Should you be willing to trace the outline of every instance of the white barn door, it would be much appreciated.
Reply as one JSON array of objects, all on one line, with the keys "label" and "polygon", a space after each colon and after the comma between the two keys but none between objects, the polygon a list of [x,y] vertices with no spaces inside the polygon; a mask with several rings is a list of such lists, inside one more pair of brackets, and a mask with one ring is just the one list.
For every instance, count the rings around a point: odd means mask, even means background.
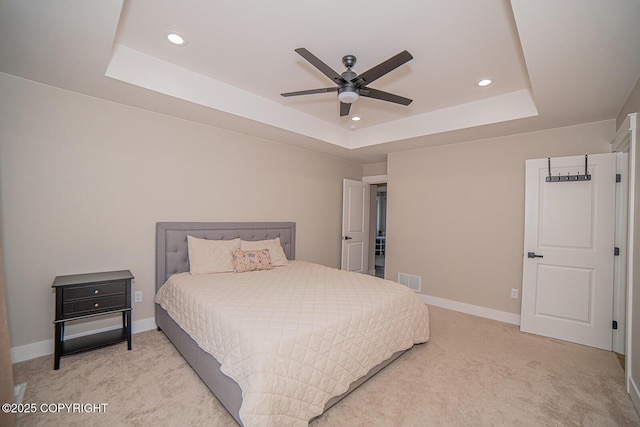
[{"label": "white barn door", "polygon": [[369,222],[370,212],[369,202],[370,198],[369,184],[363,182],[346,179],[344,179],[343,184],[342,245],[342,252],[341,269],[351,271],[364,273],[368,273]]},{"label": "white barn door", "polygon": [[[603,349],[612,350],[614,252],[616,155],[610,154],[585,155],[550,159],[552,177],[563,177],[559,182],[554,178],[548,183],[549,159],[526,160],[525,224],[521,322],[521,331],[560,339]],[[588,163],[587,169],[591,180],[580,180],[579,174],[585,176],[585,159]]]}]

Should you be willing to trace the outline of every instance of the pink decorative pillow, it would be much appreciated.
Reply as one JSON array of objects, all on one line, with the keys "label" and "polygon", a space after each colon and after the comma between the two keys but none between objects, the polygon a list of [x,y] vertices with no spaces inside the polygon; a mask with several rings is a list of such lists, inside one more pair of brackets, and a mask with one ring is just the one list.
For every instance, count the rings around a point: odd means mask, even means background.
[{"label": "pink decorative pillow", "polygon": [[264,249],[260,250],[249,250],[245,251],[239,250],[232,251],[232,260],[234,272],[238,273],[261,270],[269,270],[273,268],[270,253],[268,249]]}]

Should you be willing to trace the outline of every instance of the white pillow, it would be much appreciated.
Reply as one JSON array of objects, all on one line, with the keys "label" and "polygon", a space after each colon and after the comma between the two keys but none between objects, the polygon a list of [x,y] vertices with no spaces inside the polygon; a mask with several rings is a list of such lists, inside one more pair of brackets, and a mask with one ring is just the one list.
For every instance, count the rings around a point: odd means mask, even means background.
[{"label": "white pillow", "polygon": [[214,240],[200,239],[189,235],[187,236],[188,244],[188,251],[190,270],[190,274],[205,274],[212,273],[229,272],[233,271],[232,251],[240,249],[240,239],[226,240]]},{"label": "white pillow", "polygon": [[240,249],[243,251],[250,250],[255,250],[268,249],[270,253],[271,261],[273,266],[279,266],[288,265],[288,261],[281,245],[279,237],[270,240],[250,241],[242,240]]}]

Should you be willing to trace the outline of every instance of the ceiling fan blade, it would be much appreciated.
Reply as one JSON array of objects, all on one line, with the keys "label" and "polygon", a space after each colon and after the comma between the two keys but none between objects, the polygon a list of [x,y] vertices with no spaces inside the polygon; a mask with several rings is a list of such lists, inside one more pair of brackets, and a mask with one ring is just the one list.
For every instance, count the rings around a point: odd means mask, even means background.
[{"label": "ceiling fan blade", "polygon": [[401,96],[382,91],[376,89],[368,88],[361,88],[360,91],[360,95],[365,97],[377,99],[403,105],[409,105],[412,101],[412,100]]},{"label": "ceiling fan blade", "polygon": [[305,59],[312,65],[320,71],[337,84],[341,84],[346,82],[339,74],[306,49],[304,48],[299,48],[294,50]]},{"label": "ceiling fan blade", "polygon": [[340,117],[349,115],[351,105],[350,103],[346,103],[340,102]]},{"label": "ceiling fan blade", "polygon": [[336,92],[338,91],[338,87],[333,87],[335,88],[325,88],[309,90],[298,91],[294,92],[282,93],[281,96],[286,97],[304,95],[316,94],[323,93]]},{"label": "ceiling fan blade", "polygon": [[407,50],[402,52],[385,61],[357,76],[354,82],[362,87],[369,84],[414,58]]}]

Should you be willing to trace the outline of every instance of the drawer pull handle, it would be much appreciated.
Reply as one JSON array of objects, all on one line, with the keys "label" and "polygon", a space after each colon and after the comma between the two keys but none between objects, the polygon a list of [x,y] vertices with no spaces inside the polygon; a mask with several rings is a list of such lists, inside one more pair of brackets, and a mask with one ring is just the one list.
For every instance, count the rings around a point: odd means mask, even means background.
[{"label": "drawer pull handle", "polygon": [[94,306],[95,308],[99,307],[99,303],[95,303]]},{"label": "drawer pull handle", "polygon": [[97,288],[95,291],[94,289],[94,294],[99,294],[99,290]]}]

